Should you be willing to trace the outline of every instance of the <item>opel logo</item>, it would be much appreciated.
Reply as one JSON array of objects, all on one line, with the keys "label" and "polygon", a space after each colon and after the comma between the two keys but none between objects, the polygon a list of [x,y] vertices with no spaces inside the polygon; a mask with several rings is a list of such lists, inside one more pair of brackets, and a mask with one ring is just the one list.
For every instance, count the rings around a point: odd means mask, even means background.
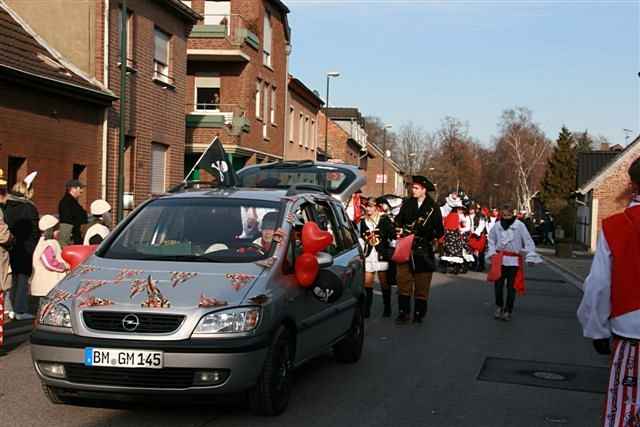
[{"label": "opel logo", "polygon": [[131,332],[135,331],[138,327],[140,323],[140,321],[137,315],[133,314],[127,314],[122,320],[122,325],[124,330]]}]

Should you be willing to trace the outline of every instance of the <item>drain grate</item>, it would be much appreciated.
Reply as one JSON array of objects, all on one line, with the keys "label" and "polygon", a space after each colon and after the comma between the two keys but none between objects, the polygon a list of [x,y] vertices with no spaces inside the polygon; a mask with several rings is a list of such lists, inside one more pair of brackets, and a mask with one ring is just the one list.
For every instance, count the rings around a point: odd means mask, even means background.
[{"label": "drain grate", "polygon": [[514,384],[538,387],[597,393],[605,393],[608,381],[608,368],[602,367],[563,364],[502,358],[487,357],[477,378],[480,381]]}]

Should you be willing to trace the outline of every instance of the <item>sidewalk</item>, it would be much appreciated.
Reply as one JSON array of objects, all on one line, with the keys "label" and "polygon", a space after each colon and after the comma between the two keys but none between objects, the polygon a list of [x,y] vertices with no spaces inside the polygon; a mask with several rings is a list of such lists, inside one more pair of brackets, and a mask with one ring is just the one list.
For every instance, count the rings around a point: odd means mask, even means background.
[{"label": "sidewalk", "polygon": [[547,262],[563,271],[579,282],[584,282],[590,271],[593,256],[584,251],[574,251],[572,258],[562,258],[555,256],[555,248],[542,247],[538,247],[537,252],[544,257]]}]

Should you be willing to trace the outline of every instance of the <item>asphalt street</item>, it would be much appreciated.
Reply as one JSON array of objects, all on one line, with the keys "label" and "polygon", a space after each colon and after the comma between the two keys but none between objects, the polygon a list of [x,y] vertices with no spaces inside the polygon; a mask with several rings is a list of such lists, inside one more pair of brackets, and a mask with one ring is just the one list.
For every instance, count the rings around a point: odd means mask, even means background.
[{"label": "asphalt street", "polygon": [[493,320],[493,290],[477,272],[462,276],[435,275],[427,321],[422,325],[395,326],[392,320],[381,318],[381,298],[377,296],[373,318],[368,321],[364,355],[357,365],[340,365],[329,354],[315,359],[297,371],[293,398],[286,413],[276,419],[251,416],[243,404],[231,402],[201,406],[176,405],[127,406],[108,409],[51,405],[44,397],[31,364],[29,346],[25,344],[0,359],[0,426],[77,426],[92,427],[115,426],[268,426],[289,427],[365,426],[520,427],[560,426],[593,427],[598,426],[605,386],[607,359],[594,353],[589,341],[583,339],[575,314],[581,293],[561,275],[545,265],[527,269],[528,294],[517,300],[513,320],[509,323]]}]

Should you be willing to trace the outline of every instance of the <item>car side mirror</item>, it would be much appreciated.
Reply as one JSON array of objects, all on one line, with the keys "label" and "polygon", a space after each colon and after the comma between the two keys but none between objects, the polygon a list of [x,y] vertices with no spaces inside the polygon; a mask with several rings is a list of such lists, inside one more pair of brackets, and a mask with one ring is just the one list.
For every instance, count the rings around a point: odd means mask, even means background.
[{"label": "car side mirror", "polygon": [[334,262],[333,256],[328,253],[324,252],[319,252],[315,255],[318,261],[319,267],[321,269],[327,268],[332,266]]}]

